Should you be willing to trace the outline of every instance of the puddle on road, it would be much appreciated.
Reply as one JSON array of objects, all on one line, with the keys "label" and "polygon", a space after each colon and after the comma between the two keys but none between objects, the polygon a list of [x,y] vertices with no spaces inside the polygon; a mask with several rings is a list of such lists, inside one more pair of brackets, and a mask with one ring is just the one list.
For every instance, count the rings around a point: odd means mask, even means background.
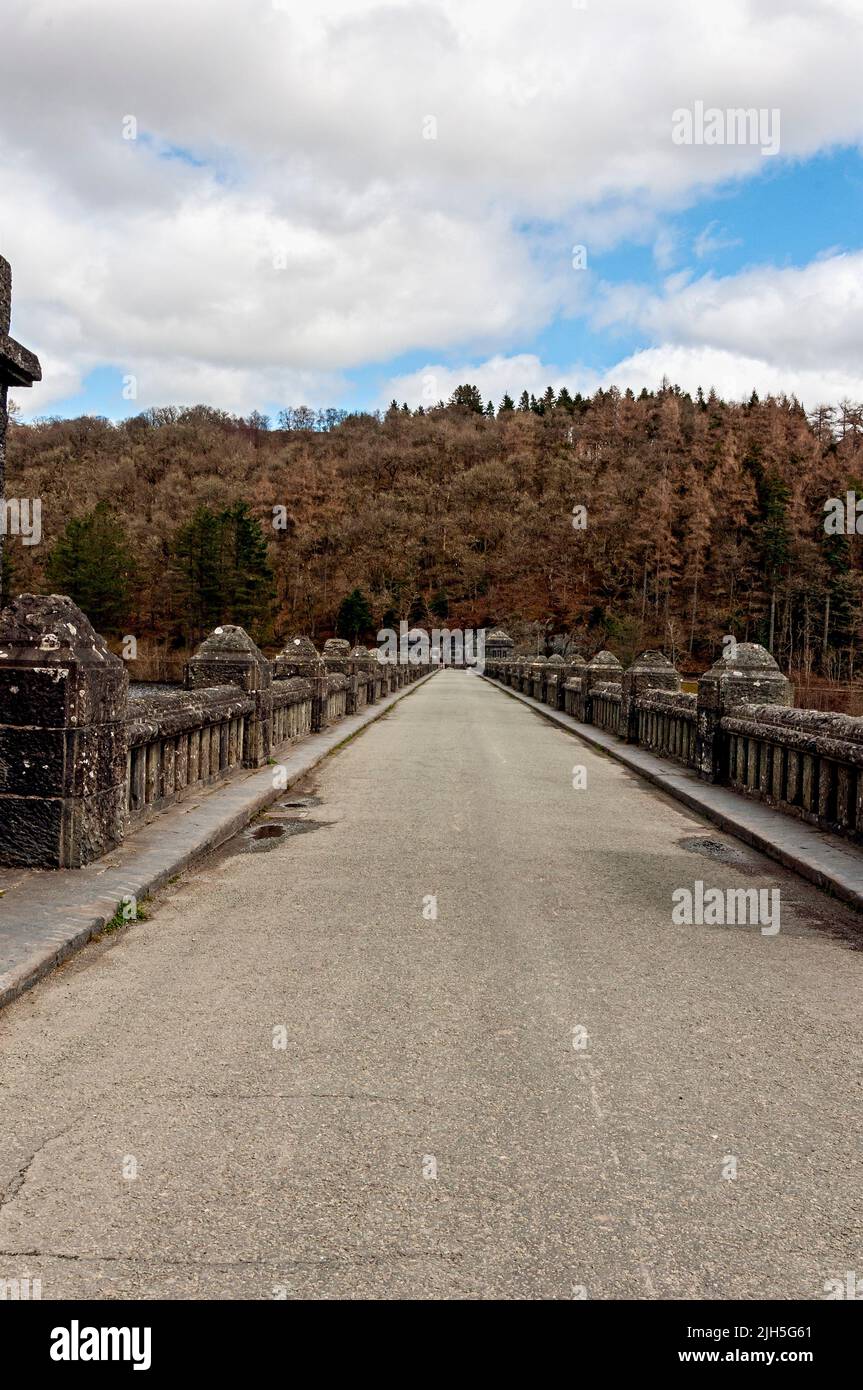
[{"label": "puddle on road", "polygon": [[267,819],[251,826],[232,842],[233,851],[258,852],[267,851],[275,848],[290,836],[307,833],[327,827],[331,822],[313,821],[305,818],[281,816],[277,818],[268,815]]},{"label": "puddle on road", "polygon": [[691,852],[703,855],[711,859],[721,862],[752,867],[751,861],[744,852],[737,848],[726,844],[709,836],[687,836],[678,841],[680,847]]}]

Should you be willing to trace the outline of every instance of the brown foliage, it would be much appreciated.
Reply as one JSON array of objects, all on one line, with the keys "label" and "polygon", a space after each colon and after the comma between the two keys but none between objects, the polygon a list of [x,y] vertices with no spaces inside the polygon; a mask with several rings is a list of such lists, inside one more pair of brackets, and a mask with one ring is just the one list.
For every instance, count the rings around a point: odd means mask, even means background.
[{"label": "brown foliage", "polygon": [[[43,498],[44,545],[14,551],[15,589],[44,589],[46,552],[68,520],[106,498],[119,513],[134,548],[139,579],[136,602],[139,633],[157,639],[169,630],[172,612],[170,541],[173,532],[201,503],[217,509],[245,499],[265,526],[278,587],[277,637],[300,629],[320,637],[331,633],[338,603],[355,586],[365,590],[378,620],[388,612],[405,619],[417,599],[447,594],[450,625],[534,624],[540,632],[578,632],[593,646],[610,639],[622,654],[657,642],[693,669],[714,657],[724,633],[765,641],[772,617],[775,653],[783,661],[853,675],[860,614],[860,564],[854,535],[830,550],[823,529],[825,500],[862,484],[861,435],[854,421],[841,438],[819,411],[814,428],[796,401],[783,399],[734,405],[666,389],[637,398],[611,390],[563,409],[502,412],[494,419],[454,405],[425,413],[350,416],[330,430],[269,430],[206,408],[154,411],[118,424],[90,417],[11,427],[8,494]],[[288,530],[271,530],[272,508],[287,507]],[[588,507],[588,529],[573,529],[572,508]]]}]

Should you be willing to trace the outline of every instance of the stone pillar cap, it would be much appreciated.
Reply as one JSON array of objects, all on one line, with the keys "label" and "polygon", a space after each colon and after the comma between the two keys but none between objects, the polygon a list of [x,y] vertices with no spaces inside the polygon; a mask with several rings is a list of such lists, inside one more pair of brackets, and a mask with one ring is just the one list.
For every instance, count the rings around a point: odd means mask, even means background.
[{"label": "stone pillar cap", "polygon": [[775,672],[781,674],[780,669],[774,658],[762,645],[755,643],[736,643],[733,647],[729,647],[704,675],[717,676],[734,674],[749,675],[754,671]]},{"label": "stone pillar cap", "polygon": [[115,664],[125,672],[125,666],[121,659],[110,652],[103,638],[96,632],[87,618],[68,596],[21,594],[0,612],[0,660],[19,659],[29,653],[43,665],[75,661],[96,663],[107,666]]},{"label": "stone pillar cap", "polygon": [[629,669],[668,670],[675,670],[673,664],[660,650],[648,649],[637,655]]},{"label": "stone pillar cap", "polygon": [[287,641],[278,658],[295,662],[302,661],[320,661],[320,654],[311,639],[303,635],[295,635]]},{"label": "stone pillar cap", "polygon": [[260,650],[242,626],[231,624],[225,624],[215,628],[211,634],[201,642],[195,654],[211,657],[226,654],[234,656],[238,653],[244,653],[253,656],[261,656]]}]

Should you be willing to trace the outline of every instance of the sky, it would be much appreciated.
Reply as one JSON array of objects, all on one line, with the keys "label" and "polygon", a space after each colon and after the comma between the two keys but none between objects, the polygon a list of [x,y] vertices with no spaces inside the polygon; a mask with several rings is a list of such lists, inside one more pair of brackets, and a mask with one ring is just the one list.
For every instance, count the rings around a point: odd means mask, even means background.
[{"label": "sky", "polygon": [[26,419],[94,413],[117,419],[154,406],[204,403],[241,415],[302,404],[358,410],[434,403],[468,380],[497,405],[505,392],[657,387],[664,375],[687,390],[713,388],[728,399],[793,392],[805,405],[863,399],[863,0],[459,0],[146,0],[4,0],[0,17],[0,251],[13,266],[13,335],[41,356],[43,383],[12,395]]}]

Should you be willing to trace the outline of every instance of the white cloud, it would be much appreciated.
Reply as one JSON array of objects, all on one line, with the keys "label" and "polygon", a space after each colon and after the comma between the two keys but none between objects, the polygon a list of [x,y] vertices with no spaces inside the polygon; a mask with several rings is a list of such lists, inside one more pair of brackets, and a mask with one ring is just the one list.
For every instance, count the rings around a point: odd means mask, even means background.
[{"label": "white cloud", "polygon": [[539,397],[550,384],[558,392],[563,385],[572,393],[591,394],[600,387],[640,392],[642,388],[656,390],[664,377],[694,395],[700,385],[706,393],[712,388],[727,400],[744,400],[755,390],[762,396],[795,395],[808,409],[819,403],[848,399],[863,402],[863,369],[857,372],[780,366],[758,358],[716,349],[665,344],[631,354],[601,373],[576,364],[566,367],[544,363],[535,354],[521,354],[510,357],[497,356],[484,361],[465,362],[454,368],[431,363],[417,372],[392,378],[381,393],[381,406],[393,399],[416,406],[448,399],[457,385],[470,382],[478,386],[484,400],[491,398],[497,408],[505,391],[516,400],[523,389]]},{"label": "white cloud", "polygon": [[786,369],[813,372],[826,376],[856,375],[856,364],[863,360],[863,252],[825,256],[801,268],[756,267],[733,276],[719,278],[709,274],[690,282],[669,281],[660,296],[629,286],[606,288],[593,319],[598,326],[638,327],[655,342],[670,342],[739,354]]},{"label": "white cloud", "polygon": [[713,220],[704,227],[694,240],[693,249],[696,256],[700,259],[713,255],[722,250],[728,249],[742,244],[740,238],[730,237],[719,225],[718,220]]},{"label": "white cloud", "polygon": [[[642,0],[536,6],[527,0],[322,0],[308,6],[258,0],[149,0],[145,6],[95,0],[4,0],[0,65],[5,117],[0,139],[0,248],[14,262],[17,335],[42,353],[48,371],[31,404],[42,408],[95,365],[107,364],[168,388],[224,393],[247,409],[268,391],[304,383],[309,400],[356,366],[418,351],[500,361],[560,312],[577,311],[588,285],[566,269],[572,243],[586,243],[590,255],[628,234],[644,239],[667,268],[675,253],[662,217],[721,180],[758,173],[766,162],[751,146],[679,147],[671,141],[671,112],[690,103],[781,108],[783,155],[794,157],[863,137],[859,86],[863,32],[853,0],[728,0],[722,7],[672,0],[646,11]],[[740,304],[713,302],[710,284],[658,298],[629,291],[629,309],[650,337],[775,360],[768,322],[784,337],[803,337],[801,325],[785,324],[765,281],[754,309],[766,315],[764,332],[745,335]],[[138,119],[139,141],[121,139],[126,115]],[[801,342],[788,359],[814,371]],[[427,116],[437,121],[437,139],[422,138]]]}]

